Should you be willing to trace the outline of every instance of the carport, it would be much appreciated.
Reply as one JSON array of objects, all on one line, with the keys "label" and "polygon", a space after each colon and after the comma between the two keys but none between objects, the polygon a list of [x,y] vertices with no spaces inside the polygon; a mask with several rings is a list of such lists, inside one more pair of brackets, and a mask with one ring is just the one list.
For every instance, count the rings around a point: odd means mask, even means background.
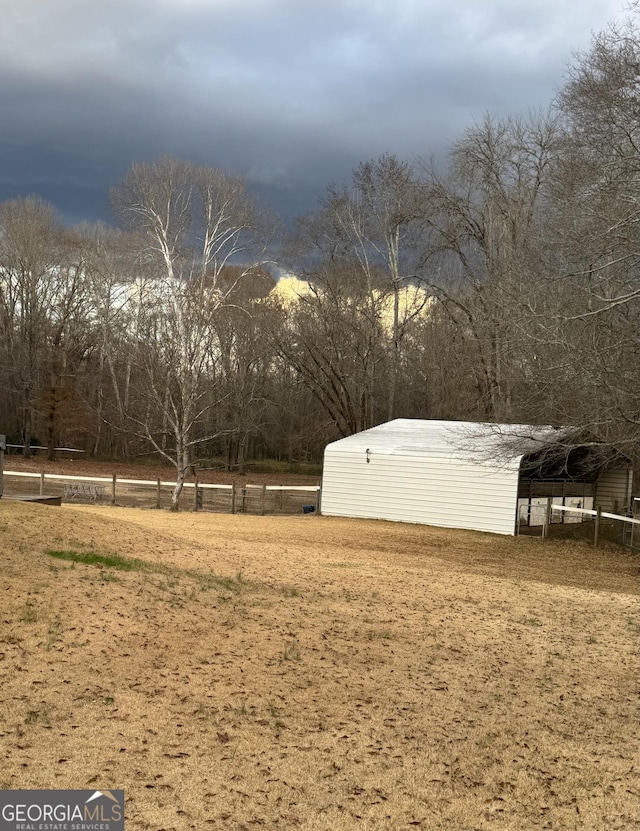
[{"label": "carport", "polygon": [[627,509],[631,494],[630,462],[603,443],[569,429],[534,425],[503,425],[434,420],[397,419],[329,444],[325,450],[322,489],[322,514],[333,516],[372,518],[515,535],[523,521],[527,526],[543,520],[544,513],[536,508],[550,497],[562,504],[599,505],[606,511]]}]

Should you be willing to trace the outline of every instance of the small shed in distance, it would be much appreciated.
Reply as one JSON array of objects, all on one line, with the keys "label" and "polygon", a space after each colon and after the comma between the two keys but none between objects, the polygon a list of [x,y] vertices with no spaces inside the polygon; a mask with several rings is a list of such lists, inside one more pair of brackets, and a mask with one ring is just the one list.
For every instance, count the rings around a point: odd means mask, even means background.
[{"label": "small shed in distance", "polygon": [[601,507],[606,511],[623,511],[631,500],[631,471],[629,461],[609,446],[568,429],[526,425],[504,425],[432,420],[397,419],[329,444],[325,449],[322,488],[322,511],[323,515],[382,519],[514,535],[519,524],[535,524],[535,507],[551,497],[556,503],[585,508]]}]

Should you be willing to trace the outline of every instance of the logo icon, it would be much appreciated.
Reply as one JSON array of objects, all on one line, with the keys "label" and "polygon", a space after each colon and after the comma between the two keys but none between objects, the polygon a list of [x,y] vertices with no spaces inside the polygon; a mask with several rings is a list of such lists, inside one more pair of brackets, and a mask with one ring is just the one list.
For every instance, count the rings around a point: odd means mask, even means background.
[{"label": "logo icon", "polygon": [[119,790],[0,790],[0,831],[124,831],[124,790]]}]

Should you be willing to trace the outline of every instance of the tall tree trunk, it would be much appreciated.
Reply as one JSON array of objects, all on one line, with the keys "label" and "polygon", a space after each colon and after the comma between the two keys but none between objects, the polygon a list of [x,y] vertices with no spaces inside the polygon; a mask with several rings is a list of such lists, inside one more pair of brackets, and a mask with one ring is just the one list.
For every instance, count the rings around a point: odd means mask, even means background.
[{"label": "tall tree trunk", "polygon": [[[23,427],[23,456],[26,458],[30,458],[32,454],[31,449],[32,425],[32,410],[27,400],[25,400],[24,408]],[[28,393],[25,393],[25,399],[28,399]]]},{"label": "tall tree trunk", "polygon": [[245,474],[245,464],[246,448],[247,436],[245,435],[239,440],[238,445],[238,472],[241,476]]},{"label": "tall tree trunk", "polygon": [[179,511],[179,501],[181,493],[183,489],[186,473],[188,461],[188,455],[181,436],[177,436],[176,451],[176,463],[177,471],[176,482],[171,497],[170,510],[174,512]]},{"label": "tall tree trunk", "polygon": [[396,395],[399,372],[400,342],[399,327],[399,280],[393,279],[393,299],[394,303],[393,314],[392,337],[392,353],[389,391],[388,414],[388,420],[392,420],[395,414],[396,400]]}]

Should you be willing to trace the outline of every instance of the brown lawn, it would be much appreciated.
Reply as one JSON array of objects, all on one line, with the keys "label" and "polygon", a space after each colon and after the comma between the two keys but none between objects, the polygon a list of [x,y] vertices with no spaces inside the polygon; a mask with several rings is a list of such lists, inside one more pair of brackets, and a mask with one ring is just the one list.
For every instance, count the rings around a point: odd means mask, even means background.
[{"label": "brown lawn", "polygon": [[[66,506],[59,508],[0,502],[1,616],[0,649],[0,788],[125,788],[128,831],[143,829],[442,829],[447,831],[640,828],[638,759],[639,589],[637,555],[567,543],[543,542],[388,523],[313,517],[257,517]],[[47,550],[119,555],[144,561],[133,571],[52,558]]]}]

